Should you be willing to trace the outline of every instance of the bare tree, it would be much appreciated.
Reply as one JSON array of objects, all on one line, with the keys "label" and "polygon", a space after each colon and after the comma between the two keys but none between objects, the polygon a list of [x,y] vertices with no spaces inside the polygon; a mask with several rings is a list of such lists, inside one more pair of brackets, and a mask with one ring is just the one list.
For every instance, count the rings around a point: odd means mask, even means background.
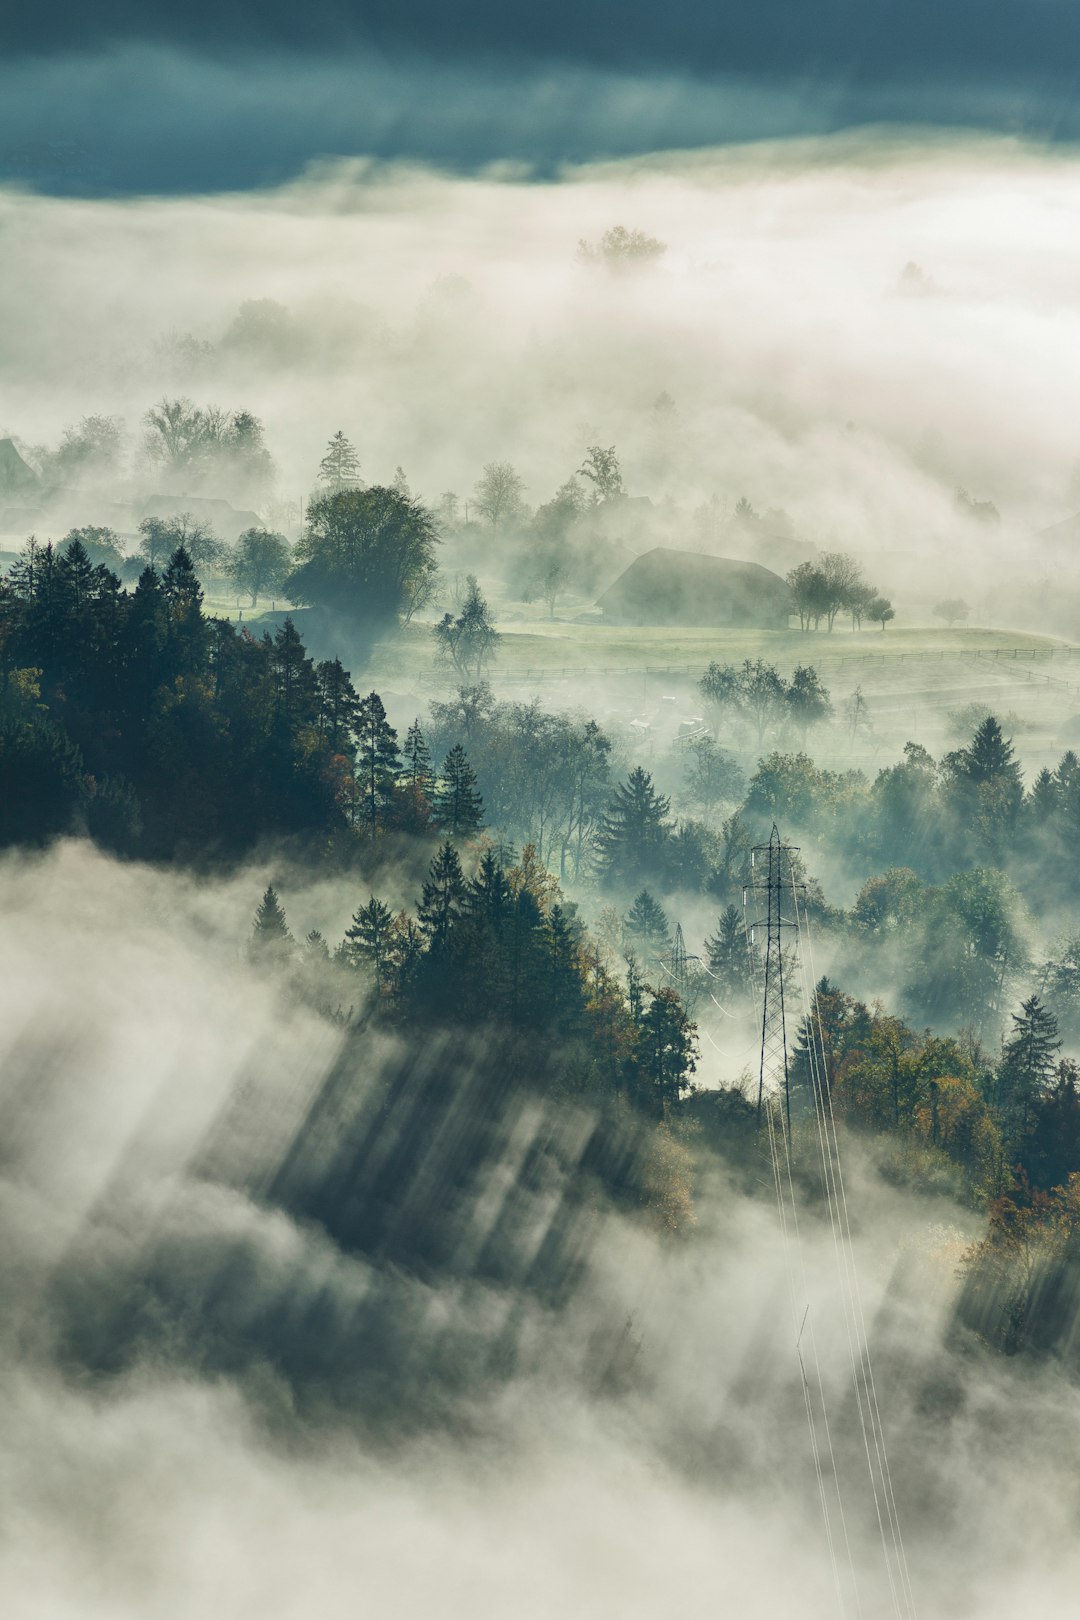
[{"label": "bare tree", "polygon": [[480,479],[477,484],[474,497],[474,506],[493,528],[502,527],[523,513],[524,482],[510,462],[494,462],[485,465]]}]

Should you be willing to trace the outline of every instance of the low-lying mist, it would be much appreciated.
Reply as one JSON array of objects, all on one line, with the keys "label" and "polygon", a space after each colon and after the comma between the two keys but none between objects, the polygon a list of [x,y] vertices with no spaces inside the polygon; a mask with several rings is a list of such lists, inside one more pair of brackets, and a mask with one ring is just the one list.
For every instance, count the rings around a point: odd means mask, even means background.
[{"label": "low-lying mist", "polygon": [[[71,201],[6,191],[0,205],[8,251],[0,268],[5,386],[0,429],[28,445],[55,443],[63,426],[89,412],[122,414],[137,450],[142,412],[165,392],[255,412],[265,423],[282,495],[295,501],[310,491],[328,435],[341,427],[355,442],[367,480],[389,482],[400,464],[415,490],[434,504],[447,489],[467,498],[483,464],[505,458],[518,466],[535,507],[574,472],[588,443],[617,445],[628,491],[657,502],[664,538],[677,545],[689,512],[715,494],[727,512],[743,494],[761,511],[785,510],[800,537],[857,551],[953,560],[1014,566],[1029,531],[1070,514],[1075,493],[1077,268],[1064,224],[1076,211],[1071,159],[1051,150],[997,138],[863,134],[571,168],[549,182],[524,181],[508,169],[469,179],[367,160],[327,161],[280,189],[234,196]],[[653,233],[669,250],[656,265],[622,276],[577,260],[576,249],[618,222]],[[1004,523],[989,532],[956,507],[958,485],[999,506]],[[653,408],[666,392],[675,412]]]},{"label": "low-lying mist", "polygon": [[[678,1236],[578,1193],[572,1245],[558,1228],[589,1119],[581,1105],[516,1098],[508,1075],[484,1177],[463,1195],[425,1175],[445,1144],[408,1138],[399,1101],[368,1108],[394,1063],[390,1035],[346,1047],[342,1028],[302,1008],[247,963],[245,945],[263,870],[212,883],[112,861],[80,843],[0,866],[0,1252],[4,1278],[0,1586],[7,1615],[154,1620],[198,1614],[278,1620],[345,1608],[391,1616],[735,1614],[748,1617],[838,1613],[806,1438],[783,1247],[763,1164],[730,1168],[702,1153],[693,1230]],[[1053,1369],[997,1359],[955,1326],[956,1267],[973,1223],[958,1207],[887,1188],[869,1155],[850,1150],[847,1165],[857,1253],[890,1459],[919,1612],[926,1618],[1068,1612],[1076,1581],[1078,1396]],[[806,1208],[797,1291],[829,1401],[862,1614],[891,1613],[850,1399],[827,1226]],[[370,1162],[404,1167],[381,1247],[341,1244],[291,1196],[301,1158],[315,1177],[368,1109]],[[434,1230],[453,1212],[445,1264],[404,1264],[402,1226]],[[318,926],[354,902],[295,880],[290,913]],[[422,1080],[468,1088],[435,1042]]]}]

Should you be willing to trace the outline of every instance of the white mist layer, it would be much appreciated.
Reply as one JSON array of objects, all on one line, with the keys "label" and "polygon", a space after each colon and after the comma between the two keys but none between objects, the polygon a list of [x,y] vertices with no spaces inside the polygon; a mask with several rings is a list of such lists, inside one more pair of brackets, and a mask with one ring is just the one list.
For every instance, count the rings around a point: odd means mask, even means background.
[{"label": "white mist layer", "polygon": [[[130,1287],[132,1254],[163,1233],[194,1307],[211,1285],[214,1247],[242,1244],[246,1304],[316,1287],[344,1310],[374,1284],[370,1263],[339,1253],[323,1232],[196,1172],[197,1157],[238,1086],[262,1103],[240,1157],[267,1158],[340,1049],[340,1034],[281,1001],[242,961],[242,944],[263,873],[207,884],[112,862],[75,843],[0,867],[0,1266],[5,1304],[0,1336],[0,1600],[12,1620],[171,1620],[202,1613],[228,1620],[294,1620],[324,1612],[420,1617],[708,1617],[836,1614],[799,1396],[784,1256],[771,1203],[739,1194],[718,1169],[699,1193],[699,1230],[689,1242],[662,1241],[638,1223],[601,1216],[589,1225],[586,1282],[561,1311],[496,1288],[395,1279],[420,1300],[418,1350],[462,1315],[519,1324],[517,1371],[477,1381],[431,1425],[423,1420],[424,1382],[416,1383],[417,1415],[374,1441],[346,1402],[323,1408],[276,1369],[272,1344],[215,1366],[195,1354],[199,1322],[177,1320],[112,1371],[82,1369],[63,1353],[55,1279],[75,1254],[88,1316]],[[886,1434],[919,1611],[925,1620],[1069,1611],[1080,1566],[1075,1534],[1080,1400],[1052,1368],[1022,1369],[945,1341],[964,1214],[890,1191],[854,1156],[848,1178]],[[845,1412],[845,1357],[828,1235],[809,1213],[803,1225],[804,1292],[842,1461],[849,1534],[866,1615],[888,1614],[872,1508]],[[618,1386],[601,1388],[593,1374],[598,1341],[626,1361]],[[363,1060],[377,1070],[390,1051],[372,1042]],[[354,1367],[360,1401],[367,1367]]]},{"label": "white mist layer", "polygon": [[[510,172],[469,179],[359,161],[327,163],[282,189],[234,197],[78,201],[0,194],[3,407],[0,430],[45,443],[87,411],[123,413],[137,439],[142,412],[165,392],[251,409],[264,418],[285,497],[306,495],[328,436],[340,427],[357,443],[366,479],[387,482],[402,463],[415,489],[434,502],[447,488],[467,497],[485,461],[512,459],[536,506],[574,471],[588,442],[618,446],[629,491],[688,510],[715,493],[728,510],[745,493],[759,509],[786,508],[802,536],[872,554],[885,548],[938,559],[946,543],[982,568],[1073,508],[1078,387],[1073,357],[1080,332],[1080,234],[1073,158],[1002,139],[859,136],[577,168],[550,182],[523,183]],[[220,345],[241,302],[270,298],[289,308],[297,350],[221,345],[204,365],[158,341],[178,331]],[[655,270],[620,278],[575,262],[576,243],[620,222],[659,235],[670,250]],[[955,510],[958,484],[1002,508],[1006,527],[996,541]],[[679,423],[659,442],[650,407],[663,389],[675,399]],[[900,296],[899,275],[910,260],[923,267],[922,296]]]}]

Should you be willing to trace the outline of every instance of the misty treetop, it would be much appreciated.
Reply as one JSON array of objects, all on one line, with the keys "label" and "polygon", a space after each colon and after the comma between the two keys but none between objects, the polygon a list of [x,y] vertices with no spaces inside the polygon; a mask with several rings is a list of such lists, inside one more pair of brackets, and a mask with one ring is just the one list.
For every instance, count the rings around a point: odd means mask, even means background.
[{"label": "misty treetop", "polygon": [[414,912],[395,912],[373,893],[358,906],[338,948],[331,954],[318,933],[296,946],[277,892],[269,886],[256,910],[249,953],[256,966],[282,977],[282,985],[332,1015],[363,1028],[386,1023],[414,1041],[435,1026],[481,1032],[499,1055],[487,1064],[495,1076],[502,1061],[511,1065],[515,1085],[532,1084],[599,1103],[622,1101],[656,1119],[669,1115],[689,1089],[698,1054],[697,1035],[678,994],[651,969],[624,989],[584,930],[573,905],[528,845],[519,858],[488,845],[466,866],[454,842],[448,839],[433,854]]},{"label": "misty treetop", "polygon": [[305,529],[296,547],[295,564],[284,584],[291,601],[317,607],[372,635],[407,621],[432,599],[436,571],[437,522],[431,513],[417,500],[396,489],[373,485],[365,489],[343,486],[316,497],[309,505]]}]

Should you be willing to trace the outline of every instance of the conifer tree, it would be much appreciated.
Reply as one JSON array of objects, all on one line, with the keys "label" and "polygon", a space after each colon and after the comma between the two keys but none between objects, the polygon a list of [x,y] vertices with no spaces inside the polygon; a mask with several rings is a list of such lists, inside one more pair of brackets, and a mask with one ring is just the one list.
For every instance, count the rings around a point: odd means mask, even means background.
[{"label": "conifer tree", "polygon": [[661,906],[647,889],[642,889],[635,899],[626,919],[626,932],[632,942],[643,954],[648,963],[671,950],[671,933],[666,915]]},{"label": "conifer tree", "polygon": [[70,612],[78,615],[86,608],[92,597],[94,588],[94,568],[84,547],[78,539],[71,540],[58,556],[57,569],[61,589],[66,599],[66,604]]},{"label": "conifer tree", "polygon": [[267,887],[256,913],[250,949],[251,960],[258,966],[272,968],[283,968],[291,959],[294,953],[294,942],[288,928],[285,912],[272,885]]},{"label": "conifer tree", "polygon": [[418,918],[433,952],[445,945],[461,916],[466,890],[459,857],[452,843],[447,839],[431,862],[428,877],[424,882],[421,901],[418,910]]},{"label": "conifer tree", "polygon": [[327,486],[332,494],[343,489],[357,487],[360,483],[360,461],[355,448],[340,429],[328,442],[326,451],[320,462],[319,482]]},{"label": "conifer tree", "polygon": [[556,1027],[564,1030],[580,1017],[584,1001],[577,934],[561,904],[554,904],[545,922],[544,940],[547,963],[547,995],[552,1020]]},{"label": "conifer tree", "polygon": [[1042,1003],[1037,993],[1022,1002],[1020,1012],[1012,1015],[1013,1032],[1003,1047],[997,1082],[998,1103],[1006,1129],[1015,1141],[1022,1141],[1031,1129],[1037,1104],[1049,1089],[1055,1070],[1057,1054],[1061,1046],[1056,1018]]},{"label": "conifer tree", "polygon": [[318,663],[316,669],[318,696],[318,722],[320,735],[334,754],[352,754],[353,734],[358,722],[359,700],[349,674],[342,665],[339,658]]},{"label": "conifer tree", "polygon": [[403,753],[403,773],[409,784],[430,796],[433,783],[431,764],[431,754],[422,730],[419,717],[413,720],[407,731]]},{"label": "conifer tree", "polygon": [[202,614],[203,592],[190,557],[182,544],[172,555],[162,577],[162,592],[166,607],[166,618],[169,629],[169,640],[181,672],[187,674],[199,669],[206,645],[206,626]]},{"label": "conifer tree", "polygon": [[452,838],[465,838],[477,832],[482,824],[483,810],[483,799],[476,789],[476,776],[461,744],[455,744],[446,757],[435,790],[435,813],[440,826]]},{"label": "conifer tree", "polygon": [[318,710],[318,687],[313,661],[307,656],[303,643],[291,617],[287,617],[275,634],[270,659],[276,689],[278,714],[290,736],[298,726],[313,723]]},{"label": "conifer tree", "polygon": [[599,875],[606,886],[615,887],[633,884],[658,875],[662,865],[665,845],[670,832],[668,818],[670,799],[658,793],[648,772],[639,766],[632,770],[626,783],[617,786],[607,813],[603,818],[597,842]]},{"label": "conifer tree", "polygon": [[495,852],[489,848],[482,856],[476,875],[467,887],[469,912],[498,930],[509,915],[514,900],[509,883]]},{"label": "conifer tree", "polygon": [[372,894],[367,905],[358,909],[345,933],[345,948],[347,959],[355,965],[366,965],[370,968],[377,988],[383,988],[389,975],[392,947],[395,930],[395,920],[389,908]]},{"label": "conifer tree", "polygon": [[665,986],[653,994],[641,1022],[638,1044],[639,1062],[661,1111],[664,1115],[690,1085],[690,1076],[695,1069],[698,1052],[694,1029],[675,990]]},{"label": "conifer tree", "polygon": [[392,799],[394,785],[399,771],[400,752],[395,729],[389,725],[381,698],[374,690],[358,702],[355,732],[358,746],[357,759],[357,773],[361,791],[362,817],[369,831],[374,834],[385,819],[386,810]]},{"label": "conifer tree", "polygon": [[748,943],[742,912],[732,903],[718,917],[716,933],[705,941],[708,969],[714,980],[714,991],[719,998],[737,999],[747,997],[752,987],[753,958],[752,947]]}]

